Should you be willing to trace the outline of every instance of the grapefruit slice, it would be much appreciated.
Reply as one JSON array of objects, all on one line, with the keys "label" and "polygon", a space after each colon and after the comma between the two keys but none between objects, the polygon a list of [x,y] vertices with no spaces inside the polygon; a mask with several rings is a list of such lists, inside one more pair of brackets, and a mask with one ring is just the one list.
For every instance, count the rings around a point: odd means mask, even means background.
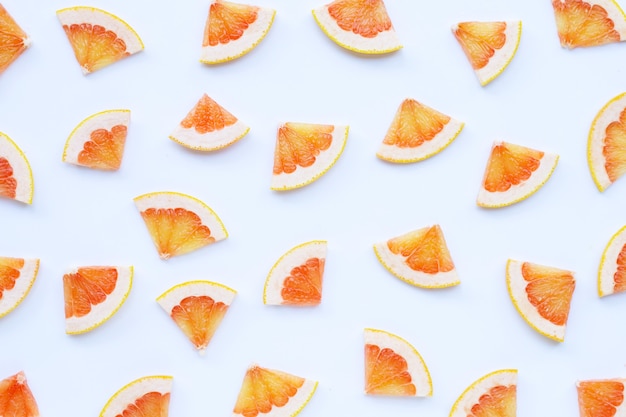
[{"label": "grapefruit slice", "polygon": [[205,26],[200,61],[206,64],[215,64],[230,61],[240,57],[251,51],[265,38],[273,23],[276,11],[268,8],[217,0],[212,0],[210,6]]},{"label": "grapefruit slice", "polygon": [[4,7],[0,3],[0,74],[4,72],[30,45],[30,39],[27,35],[14,20]]},{"label": "grapefruit slice", "polygon": [[590,47],[621,41],[626,38],[626,17],[618,4],[613,0],[552,0],[558,34],[561,46],[565,48]]},{"label": "grapefruit slice", "polygon": [[0,381],[0,416],[15,417],[39,417],[39,410],[35,399],[28,385],[26,377],[23,370],[16,374]]},{"label": "grapefruit slice", "polygon": [[600,297],[622,292],[626,292],[626,226],[624,226],[612,236],[605,248],[601,258],[598,276],[598,292]]},{"label": "grapefruit slice", "polygon": [[264,368],[253,364],[246,372],[234,410],[234,415],[241,415],[245,417],[295,417],[311,399],[317,387],[317,382],[289,374],[281,371]]},{"label": "grapefruit slice", "polygon": [[404,339],[394,334],[381,330],[366,328],[365,333],[365,393],[369,395],[396,396],[408,396],[423,397],[432,395],[432,381],[427,367],[421,356],[415,348]]},{"label": "grapefruit slice", "polygon": [[189,195],[173,192],[153,192],[136,197],[134,201],[146,225],[159,254],[162,259],[168,259],[173,256],[179,256],[196,250],[208,245],[227,238],[228,234],[221,220],[213,210],[201,201]]},{"label": "grapefruit slice", "polygon": [[396,163],[411,163],[426,159],[438,153],[448,146],[458,135],[464,127],[464,123],[455,120],[413,99],[405,99],[400,106],[377,153],[377,158]]},{"label": "grapefruit slice", "polygon": [[383,0],[336,0],[312,11],[314,18],[324,33],[337,44],[351,51],[366,54],[382,54],[391,52],[401,49],[402,45],[396,33],[386,9]]},{"label": "grapefruit slice", "polygon": [[621,417],[626,416],[626,407],[624,404],[624,387],[626,383],[626,379],[621,378],[579,381],[575,384],[577,388],[580,417]]},{"label": "grapefruit slice", "polygon": [[263,304],[270,305],[315,306],[321,304],[323,278],[327,247],[327,241],[309,241],[296,246],[281,256],[271,269],[266,279],[263,296]]},{"label": "grapefruit slice", "polygon": [[79,334],[87,332],[101,325],[116,313],[125,301],[131,289],[132,284],[133,266],[90,266],[76,268],[70,271],[63,276],[65,306],[66,334]]},{"label": "grapefruit slice", "polygon": [[128,24],[118,17],[103,10],[92,7],[78,6],[57,10],[57,16],[66,34],[74,52],[76,58],[84,74],[88,74],[105,67],[144,49],[143,42],[135,31]]},{"label": "grapefruit slice", "polygon": [[190,281],[174,286],[157,298],[159,304],[174,321],[201,354],[203,354],[226,313],[236,294],[235,290],[218,283],[207,281]]},{"label": "grapefruit slice", "polygon": [[412,231],[384,242],[374,244],[374,251],[380,263],[392,274],[402,280],[414,286],[426,288],[443,288],[458,285],[460,281],[455,267],[451,257],[442,231],[439,225],[435,225]]},{"label": "grapefruit slice", "polygon": [[511,369],[503,369],[488,374],[473,382],[460,396],[454,404],[450,413],[450,417],[486,416],[509,417],[515,417],[517,409],[516,393],[517,383],[517,370]]},{"label": "grapefruit slice", "polygon": [[18,258],[0,257],[0,318],[8,314],[18,306],[28,294],[36,278],[39,267],[39,259],[26,259]]},{"label": "grapefruit slice", "polygon": [[194,107],[181,122],[170,136],[170,139],[188,148],[203,151],[212,151],[224,148],[234,143],[245,136],[250,128],[240,121],[206,94],[204,94]]},{"label": "grapefruit slice", "polygon": [[143,416],[168,417],[170,397],[173,377],[169,376],[156,375],[143,377],[131,382],[120,389],[110,398],[101,411],[100,417]]},{"label": "grapefruit slice", "polygon": [[13,140],[5,134],[0,131],[0,196],[29,204],[32,203],[34,187],[32,171],[29,163],[25,155]]},{"label": "grapefruit slice", "polygon": [[519,313],[530,326],[542,335],[559,342],[563,342],[573,293],[575,286],[575,280],[572,272],[551,267],[513,260],[507,260],[506,273],[507,288],[512,301]]},{"label": "grapefruit slice", "polygon": [[65,145],[62,160],[65,162],[90,168],[104,170],[118,170],[121,165],[130,117],[130,110],[107,110],[90,116],[82,121],[70,134]]},{"label": "grapefruit slice", "polygon": [[493,146],[486,168],[482,184],[477,197],[477,205],[487,208],[497,208],[511,205],[529,197],[542,187],[550,177],[558,162],[558,155],[552,154],[505,142],[496,142]]},{"label": "grapefruit slice", "polygon": [[333,166],[341,155],[347,141],[349,126],[342,126],[287,122],[278,128],[274,158],[273,175],[271,185],[272,190],[281,191],[295,189],[309,184],[321,177]]},{"label": "grapefruit slice", "polygon": [[521,37],[522,25],[521,21],[505,21],[485,22],[471,21],[459,23],[452,28],[453,33],[463,50],[476,74],[481,85],[485,86],[501,74],[511,62],[517,51]]}]

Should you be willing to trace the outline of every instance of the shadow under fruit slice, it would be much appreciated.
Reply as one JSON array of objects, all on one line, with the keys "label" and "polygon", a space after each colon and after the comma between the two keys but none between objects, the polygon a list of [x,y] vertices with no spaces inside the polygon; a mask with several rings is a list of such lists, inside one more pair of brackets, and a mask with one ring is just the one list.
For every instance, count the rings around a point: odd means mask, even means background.
[{"label": "shadow under fruit slice", "polygon": [[169,376],[156,375],[143,377],[131,382],[120,389],[110,398],[101,411],[100,417],[117,417],[124,416],[135,417],[144,416],[167,417],[169,412],[170,395],[173,377]]},{"label": "shadow under fruit slice", "polygon": [[39,410],[35,399],[28,385],[24,371],[20,372],[10,377],[4,379],[0,381],[0,416],[13,417],[39,417]]},{"label": "shadow under fruit slice", "polygon": [[4,7],[0,3],[0,75],[30,46],[30,40],[28,36],[18,25]]},{"label": "shadow under fruit slice", "polygon": [[626,292],[626,226],[624,226],[612,236],[604,249],[600,263],[598,274],[598,293],[600,297],[618,293]]},{"label": "shadow under fruit slice", "polygon": [[567,48],[600,46],[605,44],[623,41],[626,37],[626,16],[618,4],[612,0],[552,0],[558,35],[562,47]]},{"label": "shadow under fruit slice", "polygon": [[624,391],[626,379],[622,378],[613,378],[615,379],[592,380],[578,381],[576,385],[578,398],[580,417],[616,417],[623,416],[626,412],[626,407],[624,404]]},{"label": "shadow under fruit slice", "polygon": [[30,290],[36,278],[39,267],[39,259],[26,259],[18,258],[0,257],[0,318],[8,314],[16,308],[24,299]]},{"label": "shadow under fruit slice", "polygon": [[0,197],[8,198],[28,204],[32,203],[34,187],[32,171],[29,163],[26,157],[22,151],[13,140],[3,133],[0,132]]},{"label": "shadow under fruit slice", "polygon": [[517,383],[517,370],[511,369],[503,369],[488,374],[473,382],[460,396],[454,404],[450,413],[450,417],[482,416],[515,417],[517,409],[516,393]]}]

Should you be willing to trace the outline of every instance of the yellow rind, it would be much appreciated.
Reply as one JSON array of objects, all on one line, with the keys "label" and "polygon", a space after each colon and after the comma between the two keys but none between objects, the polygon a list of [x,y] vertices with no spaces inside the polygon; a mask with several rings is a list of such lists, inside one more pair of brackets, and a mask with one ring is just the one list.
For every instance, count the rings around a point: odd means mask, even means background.
[{"label": "yellow rind", "polygon": [[517,39],[516,37],[515,46],[510,57],[504,64],[501,68],[490,77],[480,82],[481,86],[485,86],[499,76],[508,66],[513,59],[517,52],[519,45],[521,41],[522,25],[521,19],[518,24]]},{"label": "yellow rind", "polygon": [[[32,169],[28,160],[21,148],[6,134],[0,131],[0,139],[5,139],[18,153],[23,160],[26,165],[28,169],[29,177],[29,194],[27,200],[22,201],[27,204],[32,204],[33,197],[34,191],[34,180],[33,176]],[[20,199],[15,201],[21,201]]]},{"label": "yellow rind", "polygon": [[474,389],[479,383],[492,377],[503,373],[513,373],[517,375],[517,369],[501,369],[487,374],[475,381],[467,387],[457,399],[453,405],[450,413],[448,417],[453,417],[454,414],[460,403],[470,391]]},{"label": "yellow rind", "polygon": [[314,384],[307,396],[300,406],[298,407],[296,411],[291,414],[290,417],[294,417],[300,413],[303,409],[310,401],[316,391],[319,382],[317,381],[313,381]]},{"label": "yellow rind", "polygon": [[10,313],[17,308],[26,297],[30,291],[36,279],[38,272],[40,264],[40,259],[33,259],[36,263],[33,275],[30,279],[28,287],[14,305],[10,308],[3,312],[0,312],[0,318],[4,317]]},{"label": "yellow rind", "polygon": [[223,284],[216,282],[205,280],[194,280],[190,281],[187,281],[176,285],[170,288],[162,294],[155,299],[158,301],[168,297],[167,296],[176,290],[185,287],[189,285],[202,284],[206,284],[208,285],[222,288],[234,294],[237,294],[237,291]]},{"label": "yellow rind", "polygon": [[605,294],[602,290],[602,271],[607,260],[606,258],[608,249],[612,246],[613,242],[624,233],[626,232],[626,225],[621,228],[615,233],[613,235],[605,247],[601,257],[600,264],[598,269],[597,282],[597,288],[599,297],[603,297],[610,294]]},{"label": "yellow rind", "polygon": [[225,143],[213,147],[191,146],[190,144],[180,140],[172,135],[169,136],[169,139],[189,149],[197,151],[215,151],[223,149],[237,142],[248,134],[250,130],[250,127],[247,127],[245,131],[240,135]]},{"label": "yellow rind", "polygon": [[127,389],[132,386],[145,380],[156,379],[173,380],[173,376],[163,375],[156,375],[152,376],[148,376],[137,379],[128,383],[121,388],[116,391],[109,399],[103,408],[99,416],[100,417],[104,416],[108,408],[115,399]]}]

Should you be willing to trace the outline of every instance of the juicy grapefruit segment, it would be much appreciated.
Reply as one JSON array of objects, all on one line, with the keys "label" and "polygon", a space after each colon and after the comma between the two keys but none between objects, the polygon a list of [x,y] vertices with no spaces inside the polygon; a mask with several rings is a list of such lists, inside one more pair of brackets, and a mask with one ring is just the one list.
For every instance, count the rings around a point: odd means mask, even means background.
[{"label": "juicy grapefruit segment", "polygon": [[4,72],[30,45],[30,39],[27,34],[23,31],[4,7],[0,3],[0,74]]},{"label": "juicy grapefruit segment", "polygon": [[613,235],[604,249],[600,263],[598,274],[598,293],[600,297],[622,292],[626,292],[626,226],[624,226]]},{"label": "juicy grapefruit segment", "polygon": [[517,370],[513,369],[503,369],[488,374],[473,382],[459,397],[454,404],[450,413],[450,417],[486,417],[490,416],[499,417],[515,417],[517,408],[516,394],[517,382]]},{"label": "juicy grapefruit segment", "polygon": [[8,198],[28,204],[32,204],[33,192],[34,188],[32,171],[29,163],[26,157],[22,151],[12,139],[5,134],[0,132],[0,197]]},{"label": "juicy grapefruit segment", "polygon": [[0,381],[0,416],[15,417],[39,417],[39,410],[35,399],[28,385],[26,377],[23,370],[16,374]]},{"label": "juicy grapefruit segment", "polygon": [[576,385],[579,405],[580,417],[620,417],[626,415],[626,407],[624,404],[624,388],[626,383],[626,379],[620,378],[613,379],[593,380],[578,381]]},{"label": "juicy grapefruit segment", "polygon": [[39,259],[26,259],[20,258],[0,257],[0,318],[8,314],[18,306],[28,294],[36,278],[39,267]]},{"label": "juicy grapefruit segment", "polygon": [[612,0],[552,0],[558,34],[561,46],[566,48],[589,47],[622,41],[626,38],[626,16],[618,4]]},{"label": "juicy grapefruit segment", "polygon": [[100,417],[137,417],[144,416],[167,417],[169,409],[170,396],[173,378],[169,376],[156,375],[143,377],[131,382],[120,389],[110,398],[101,411]]}]

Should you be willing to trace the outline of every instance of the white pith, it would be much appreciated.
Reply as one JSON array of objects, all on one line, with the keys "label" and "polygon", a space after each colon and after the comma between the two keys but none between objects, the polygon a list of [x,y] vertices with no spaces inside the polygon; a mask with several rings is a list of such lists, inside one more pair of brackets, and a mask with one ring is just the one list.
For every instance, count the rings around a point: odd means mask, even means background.
[{"label": "white pith", "polygon": [[248,133],[249,127],[242,122],[237,120],[234,124],[227,126],[222,129],[202,134],[197,132],[194,127],[186,128],[179,124],[171,134],[169,138],[180,144],[191,149],[203,151],[210,151],[220,149],[228,146],[239,140]]},{"label": "white pith", "polygon": [[480,401],[480,397],[496,386],[507,386],[517,385],[517,370],[509,369],[493,372],[484,376],[473,383],[464,391],[454,404],[449,417],[466,417],[472,414],[471,408]]},{"label": "white pith", "polygon": [[36,278],[39,266],[39,259],[24,259],[24,265],[19,271],[20,274],[12,289],[2,291],[2,298],[0,298],[0,317],[2,317],[14,310],[27,295]]},{"label": "white pith", "polygon": [[133,404],[141,397],[148,393],[155,392],[162,394],[167,394],[171,392],[173,378],[170,376],[150,376],[141,378],[130,383],[123,387],[111,397],[101,412],[100,417],[113,417],[121,415],[129,405]]},{"label": "white pith", "polygon": [[615,284],[614,277],[618,269],[617,259],[620,253],[626,244],[626,226],[618,231],[611,239],[607,245],[602,256],[598,277],[598,291],[600,297],[616,293],[615,292],[614,286]]},{"label": "white pith", "polygon": [[495,50],[493,55],[485,67],[475,70],[475,71],[480,83],[484,86],[500,75],[509,64],[516,53],[520,41],[522,28],[522,21],[507,21],[505,32],[506,41],[503,48]]},{"label": "white pith", "polygon": [[202,296],[208,296],[216,302],[221,302],[228,306],[232,303],[236,295],[236,291],[221,284],[208,281],[193,281],[174,286],[157,298],[158,304],[169,314],[171,314],[172,309],[180,304],[182,300],[188,297],[193,296],[197,297]]},{"label": "white pith", "polygon": [[15,193],[15,200],[30,204],[33,197],[33,180],[31,167],[25,155],[15,142],[6,135],[0,132],[0,158],[6,158],[8,162],[13,170],[13,176],[17,182]]}]

